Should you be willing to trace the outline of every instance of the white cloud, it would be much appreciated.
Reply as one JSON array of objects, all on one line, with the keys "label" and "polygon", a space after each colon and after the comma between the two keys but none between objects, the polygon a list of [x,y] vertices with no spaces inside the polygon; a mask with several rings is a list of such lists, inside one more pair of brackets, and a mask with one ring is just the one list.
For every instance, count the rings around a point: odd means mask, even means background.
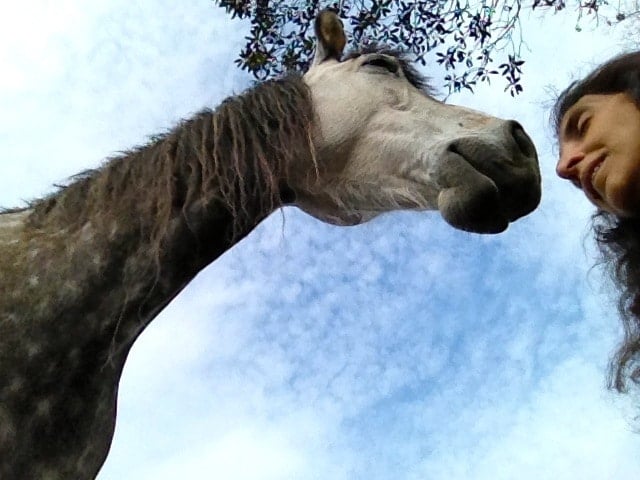
[{"label": "white cloud", "polygon": [[158,460],[157,464],[136,478],[153,480],[183,478],[194,479],[208,479],[212,476],[245,480],[260,478],[268,479],[299,478],[305,464],[304,453],[299,446],[292,445],[289,438],[284,438],[279,432],[253,426],[251,429],[242,429],[232,430],[214,443],[194,446],[182,455]]}]

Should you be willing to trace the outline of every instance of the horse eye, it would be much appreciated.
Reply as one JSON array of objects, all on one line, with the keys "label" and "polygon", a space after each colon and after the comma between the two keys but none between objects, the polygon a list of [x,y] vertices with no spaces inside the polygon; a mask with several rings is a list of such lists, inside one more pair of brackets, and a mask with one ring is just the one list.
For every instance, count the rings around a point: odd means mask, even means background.
[{"label": "horse eye", "polygon": [[377,57],[373,57],[363,62],[363,66],[369,66],[379,68],[383,68],[391,73],[397,73],[399,68],[398,64],[391,60],[381,56]]}]

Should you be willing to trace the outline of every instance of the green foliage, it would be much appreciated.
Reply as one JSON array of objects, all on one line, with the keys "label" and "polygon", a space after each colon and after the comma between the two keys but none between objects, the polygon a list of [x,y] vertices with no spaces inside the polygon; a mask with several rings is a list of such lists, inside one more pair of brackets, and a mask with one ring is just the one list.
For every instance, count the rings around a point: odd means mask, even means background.
[{"label": "green foliage", "polygon": [[[478,83],[487,82],[497,76],[504,80],[504,90],[514,96],[522,91],[522,69],[524,62],[520,54],[523,41],[519,21],[522,5],[521,0],[481,0],[471,3],[467,0],[344,0],[337,2],[323,2],[316,0],[248,0],[214,0],[215,4],[225,9],[233,18],[250,19],[251,29],[247,41],[236,62],[242,69],[249,71],[258,81],[292,70],[305,70],[313,56],[313,21],[318,11],[328,7],[338,12],[350,34],[349,39],[356,45],[378,42],[411,53],[418,63],[425,65],[427,52],[432,52],[437,62],[445,71],[444,82],[449,93],[466,89],[472,91]],[[578,21],[585,14],[597,17],[601,6],[607,5],[606,0],[578,0]],[[565,10],[565,0],[531,0],[530,9],[543,8],[554,11]],[[615,21],[622,21],[626,15],[618,10]]]}]

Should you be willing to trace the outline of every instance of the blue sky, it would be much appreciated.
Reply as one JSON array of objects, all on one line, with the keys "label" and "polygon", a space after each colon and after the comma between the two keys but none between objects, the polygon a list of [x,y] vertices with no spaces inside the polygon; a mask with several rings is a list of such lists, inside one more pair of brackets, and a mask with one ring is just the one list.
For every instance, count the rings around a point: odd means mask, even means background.
[{"label": "blue sky", "polygon": [[[544,184],[542,207],[498,236],[482,236],[452,230],[436,213],[392,213],[360,227],[342,228],[322,224],[292,208],[273,215],[242,242],[209,267],[151,324],[133,348],[121,384],[116,435],[99,480],[244,479],[599,479],[635,478],[640,468],[640,436],[632,432],[633,400],[605,390],[606,362],[619,334],[613,297],[599,270],[590,270],[594,255],[586,227],[591,208],[578,191],[554,178],[554,144],[547,125],[552,92],[601,61],[629,46],[624,29],[574,32],[572,13],[541,21],[529,13],[522,19],[526,43],[525,94],[513,100],[498,81],[475,94],[453,95],[449,101],[519,120],[538,145]],[[185,116],[247,87],[251,80],[232,64],[247,32],[246,24],[231,20],[208,0],[176,2],[163,1],[65,1],[6,6],[0,27],[0,205],[11,206],[49,192],[52,185],[166,129]]]}]

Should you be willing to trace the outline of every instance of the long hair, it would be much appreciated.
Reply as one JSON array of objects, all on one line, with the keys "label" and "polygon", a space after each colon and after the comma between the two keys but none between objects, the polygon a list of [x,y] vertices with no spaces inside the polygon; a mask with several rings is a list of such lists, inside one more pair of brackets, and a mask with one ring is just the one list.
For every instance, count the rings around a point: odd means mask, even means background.
[{"label": "long hair", "polygon": [[[628,391],[629,382],[640,386],[640,217],[632,218],[622,218],[604,211],[598,211],[592,217],[592,226],[600,256],[600,263],[605,266],[613,281],[619,290],[618,309],[622,322],[624,336],[610,362],[609,371],[609,386],[620,392]],[[552,121],[557,135],[564,114],[583,96],[591,94],[609,94],[626,93],[632,98],[640,110],[640,52],[632,52],[615,57],[601,65],[583,79],[573,83],[559,95],[552,112]]]}]

